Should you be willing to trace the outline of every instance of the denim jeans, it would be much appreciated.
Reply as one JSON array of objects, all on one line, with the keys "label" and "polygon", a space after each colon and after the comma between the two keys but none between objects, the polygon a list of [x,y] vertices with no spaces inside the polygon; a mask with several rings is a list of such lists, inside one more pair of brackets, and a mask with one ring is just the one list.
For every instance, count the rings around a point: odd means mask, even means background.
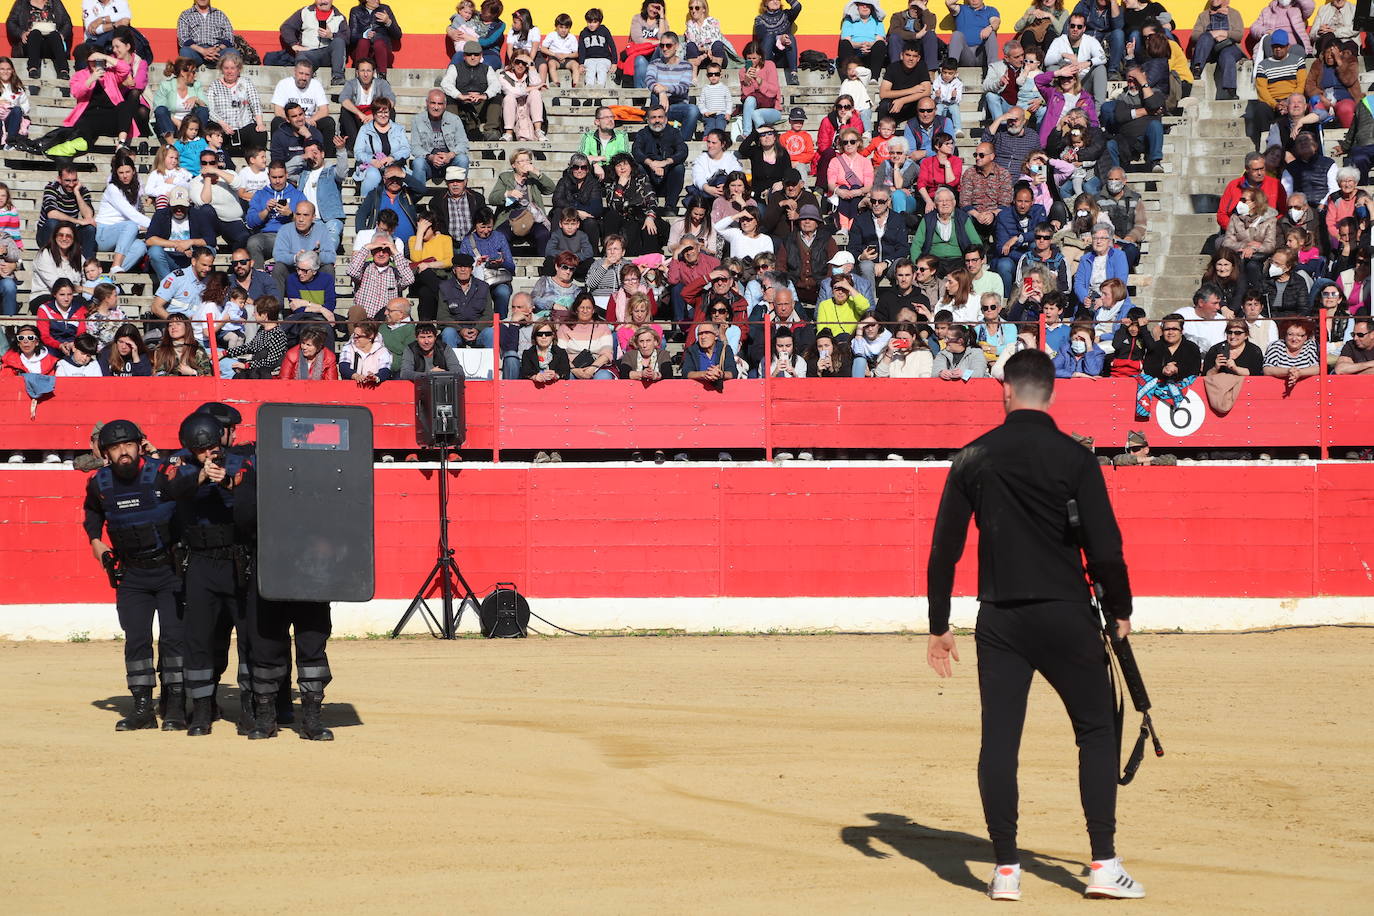
[{"label": "denim jeans", "polygon": [[501,372],[503,379],[518,379],[520,375],[521,362],[518,354],[514,351],[503,351],[502,356]]},{"label": "denim jeans", "polygon": [[[415,190],[426,191],[431,175],[431,166],[426,157],[422,155],[412,157],[409,183]],[[459,152],[449,161],[449,166],[468,168],[470,163],[469,156],[465,153]]]},{"label": "denim jeans", "polygon": [[744,99],[742,109],[742,119],[743,129],[746,136],[758,126],[772,125],[782,120],[782,112],[776,109],[759,107],[756,99],[752,96]]},{"label": "denim jeans", "polygon": [[984,107],[988,118],[993,120],[1007,112],[1013,106],[1006,101],[1003,97],[995,93],[988,92],[983,94]]},{"label": "denim jeans", "polygon": [[18,297],[18,287],[14,276],[0,278],[0,315],[7,316],[17,315],[19,310]]},{"label": "denim jeans", "polygon": [[642,89],[647,88],[646,79],[647,70],[651,62],[659,59],[659,52],[655,49],[651,54],[636,56],[633,67],[633,83],[635,88]]},{"label": "denim jeans", "polygon": [[[153,111],[154,128],[158,137],[162,137],[169,133],[175,134],[177,128],[168,109],[164,106],[157,106]],[[208,110],[205,106],[194,106],[189,114],[197,117],[202,126],[202,136],[205,127],[210,121]]]},{"label": "denim jeans", "polygon": [[508,304],[512,294],[512,287],[510,283],[499,283],[490,286],[494,310],[499,317],[504,320],[507,315]]},{"label": "denim jeans", "polygon": [[[189,45],[179,48],[178,52],[179,56],[191,59],[200,64],[205,64],[206,62],[201,54]],[[233,44],[221,41],[217,43],[217,46],[223,48],[232,48]]]},{"label": "denim jeans", "polygon": [[124,269],[132,269],[143,257],[147,252],[147,247],[143,241],[139,239],[139,226],[135,223],[126,221],[110,225],[97,225],[96,230],[96,242],[98,250],[108,250],[123,256],[121,264]]},{"label": "denim jeans", "polygon": [[672,103],[667,110],[667,116],[670,121],[679,121],[681,125],[680,131],[684,140],[689,142],[693,139],[697,125],[700,119],[700,112],[696,105],[690,102]]},{"label": "denim jeans", "polygon": [[714,130],[726,131],[727,127],[727,122],[724,115],[709,115],[702,118],[702,128],[704,133]]},{"label": "denim jeans", "polygon": [[[452,348],[457,348],[460,343],[460,337],[456,326],[450,325],[443,328],[441,332],[441,338],[444,344]],[[481,328],[478,334],[477,341],[480,346],[490,349],[494,336],[493,330],[490,326]]]},{"label": "denim jeans", "polygon": [[178,253],[173,249],[155,245],[148,248],[147,252],[151,275],[155,283],[159,283],[172,271],[189,265],[189,258]]}]

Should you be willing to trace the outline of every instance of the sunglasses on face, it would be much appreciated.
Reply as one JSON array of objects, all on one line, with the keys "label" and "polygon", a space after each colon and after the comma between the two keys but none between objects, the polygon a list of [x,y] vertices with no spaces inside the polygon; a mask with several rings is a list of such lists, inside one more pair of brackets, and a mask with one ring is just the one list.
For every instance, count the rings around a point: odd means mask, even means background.
[{"label": "sunglasses on face", "polygon": [[1244,335],[1248,332],[1240,329],[1230,329],[1226,331],[1227,336],[1238,335]]},{"label": "sunglasses on face", "polygon": [[853,105],[839,105],[836,110],[843,111],[848,111],[853,110]]},{"label": "sunglasses on face", "polygon": [[717,277],[712,277],[711,281],[715,283],[725,282],[729,282],[730,278],[729,276],[721,276]]},{"label": "sunglasses on face", "polygon": [[554,336],[553,332],[549,331],[538,331],[533,336],[537,338],[550,337]]},{"label": "sunglasses on face", "polygon": [[[1362,339],[1370,334],[1374,332],[1352,332],[1352,336],[1356,338]],[[27,339],[36,339],[31,337]],[[18,339],[26,339],[22,337]]]},{"label": "sunglasses on face", "polygon": [[555,269],[560,270],[570,270],[574,269],[571,266],[564,264],[555,265]]},{"label": "sunglasses on face", "polygon": [[860,141],[856,139],[846,139],[842,141],[842,145],[857,145]]},{"label": "sunglasses on face", "polygon": [[932,113],[936,110],[932,107],[933,108],[917,108],[918,113]]},{"label": "sunglasses on face", "polygon": [[237,260],[231,260],[231,266],[243,266],[251,263],[251,259],[239,259]]},{"label": "sunglasses on face", "polygon": [[1048,241],[1053,239],[1052,235],[1045,235],[1037,234],[1034,239],[1041,240],[1046,240]]},{"label": "sunglasses on face", "polygon": [[16,335],[16,341],[24,341],[33,342],[39,340],[38,336],[29,334]]},{"label": "sunglasses on face", "polygon": [[1000,309],[996,306],[984,306],[981,310],[985,313],[991,313],[998,312]]},{"label": "sunglasses on face", "polygon": [[675,47],[674,43],[668,42],[664,42],[659,44],[660,49],[671,49]]},{"label": "sunglasses on face", "polygon": [[991,154],[979,152],[975,152],[974,157],[976,159],[982,159],[991,158]]},{"label": "sunglasses on face", "polygon": [[730,315],[730,311],[727,309],[713,309],[711,312],[712,315]]}]

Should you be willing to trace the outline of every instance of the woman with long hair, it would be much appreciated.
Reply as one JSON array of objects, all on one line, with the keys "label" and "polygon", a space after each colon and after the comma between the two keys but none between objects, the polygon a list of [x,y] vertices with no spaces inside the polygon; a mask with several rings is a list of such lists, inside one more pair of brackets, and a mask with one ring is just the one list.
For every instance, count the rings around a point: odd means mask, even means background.
[{"label": "woman with long hair", "polygon": [[82,280],[83,254],[73,226],[68,223],[59,223],[54,230],[47,246],[38,252],[32,267],[30,304],[35,307],[50,298],[53,285],[58,279],[66,279],[77,285]]},{"label": "woman with long hair", "polygon": [[860,152],[861,132],[852,128],[845,128],[840,132],[838,152],[829,163],[827,173],[827,183],[838,199],[837,217],[842,229],[847,229],[850,223],[858,214],[859,205],[873,187],[874,171],[871,161]]},{"label": "woman with long hair", "polygon": [[1221,291],[1223,304],[1229,306],[1235,313],[1239,314],[1240,307],[1247,290],[1247,284],[1241,260],[1232,249],[1223,246],[1217,248],[1211,258],[1201,278],[1201,285],[1212,284]]},{"label": "woman with long hair", "polygon": [[157,376],[208,376],[212,374],[209,356],[196,339],[189,316],[177,313],[170,316],[163,334],[151,357],[153,374]]},{"label": "woman with long hair", "polygon": [[170,144],[185,117],[196,115],[204,125],[210,124],[210,115],[206,99],[208,78],[200,72],[200,65],[194,60],[183,56],[168,62],[164,70],[164,78],[154,93],[153,102],[153,118],[156,135],[165,143]]},{"label": "woman with long hair", "polygon": [[96,239],[98,250],[113,250],[111,275],[132,268],[140,262],[146,253],[146,244],[139,238],[140,232],[147,229],[150,219],[141,210],[143,189],[133,157],[126,152],[119,152],[112,159],[111,172],[96,212]]},{"label": "woman with long hair", "polygon": [[401,48],[402,32],[391,7],[376,0],[359,0],[348,16],[349,23],[350,55],[356,65],[364,60],[374,61],[377,73],[385,78],[396,52]]},{"label": "woman with long hair", "polygon": [[574,301],[565,321],[558,329],[558,342],[569,358],[572,377],[576,379],[614,379],[615,335],[613,326],[607,322],[597,320],[595,300],[584,291]]},{"label": "woman with long hair", "polygon": [[974,292],[972,278],[967,270],[957,269],[949,273],[945,278],[941,298],[933,307],[935,311],[946,309],[950,311],[955,322],[961,324],[970,324],[980,320],[980,297]]},{"label": "woman with long hair", "polygon": [[78,47],[75,60],[77,68],[71,80],[71,91],[75,106],[61,124],[65,127],[73,127],[79,137],[86,141],[88,148],[102,137],[115,137],[117,149],[126,147],[131,136],[140,136],[139,122],[146,126],[148,108],[141,95],[148,78],[147,62],[133,54],[134,37],[131,29],[118,28],[112,41],[110,54],[90,49],[89,44]]},{"label": "woman with long hair", "polygon": [[670,227],[667,248],[676,249],[685,235],[692,235],[698,239],[702,250],[715,255],[719,254],[721,243],[710,217],[710,204],[699,197],[690,196],[684,204],[682,217],[674,221]]},{"label": "woman with long hair", "polygon": [[651,330],[662,340],[665,333],[662,326],[652,322],[654,307],[651,292],[637,292],[630,296],[622,311],[621,323],[615,331],[619,352],[629,352],[633,347],[633,340],[638,336],[638,332],[646,328]]},{"label": "woman with long hair", "polygon": [[16,142],[27,137],[27,120],[30,107],[30,97],[25,85],[19,77],[12,60],[7,57],[0,57],[0,125],[3,125],[4,133],[0,140],[0,149],[8,149]]},{"label": "woman with long hair", "polygon": [[483,60],[491,69],[499,71],[502,65],[501,53],[507,25],[499,18],[505,9],[501,0],[483,0],[478,17],[478,42],[483,50]]},{"label": "woman with long hair", "polygon": [[713,223],[727,216],[738,212],[750,206],[762,208],[761,203],[754,197],[748,176],[741,170],[726,175],[724,182],[724,193],[712,204],[711,219]]},{"label": "woman with long hair", "polygon": [[780,64],[785,68],[787,83],[793,86],[798,85],[797,73],[798,51],[793,33],[796,21],[802,10],[801,0],[787,0],[788,8],[783,10],[783,0],[761,0],[758,14],[755,18],[752,31],[753,39],[763,51],[765,59]]},{"label": "woman with long hair", "polygon": [[693,65],[695,75],[708,61],[722,67],[726,64],[727,58],[735,56],[733,49],[725,39],[719,20],[710,15],[709,0],[688,0],[687,13],[685,18],[682,36],[684,43],[684,58]]},{"label": "woman with long hair", "polygon": [[[648,66],[658,55],[657,46],[658,40],[669,28],[666,16],[666,5],[664,0],[643,0],[640,12],[631,19],[628,35],[628,42],[624,52],[625,57],[621,64],[621,71],[633,76],[633,85],[640,89],[648,88],[645,83]],[[625,70],[627,63],[631,70]]]},{"label": "woman with long hair", "polygon": [[744,49],[744,62],[739,74],[740,101],[742,108],[743,128],[747,135],[759,126],[775,124],[782,120],[782,97],[776,64],[770,60],[766,60],[757,42],[749,42]]},{"label": "woman with long hair", "polygon": [[863,133],[863,121],[856,111],[853,97],[847,94],[838,96],[831,111],[823,117],[817,129],[816,149],[818,154],[811,162],[811,174],[817,177],[820,185],[827,187],[829,161],[836,155],[836,141],[841,130],[849,129]]},{"label": "woman with long hair", "polygon": [[748,163],[751,184],[761,194],[782,190],[787,173],[792,170],[792,161],[786,149],[779,143],[776,129],[771,125],[764,124],[758,126],[743,139],[737,152],[738,157]]},{"label": "woman with long hair", "polygon": [[112,343],[103,348],[97,356],[105,376],[146,377],[153,375],[148,351],[141,334],[135,324],[127,323],[117,329]]},{"label": "woman with long hair", "polygon": [[502,115],[505,141],[545,141],[545,117],[541,91],[543,83],[527,52],[519,51],[512,56],[507,67],[500,72],[499,79],[502,90]]},{"label": "woman with long hair", "polygon": [[186,169],[181,168],[179,151],[172,145],[164,145],[154,153],[153,164],[143,188],[143,193],[150,201],[154,210],[166,207],[168,194],[175,187],[182,187],[189,191],[194,179]]}]

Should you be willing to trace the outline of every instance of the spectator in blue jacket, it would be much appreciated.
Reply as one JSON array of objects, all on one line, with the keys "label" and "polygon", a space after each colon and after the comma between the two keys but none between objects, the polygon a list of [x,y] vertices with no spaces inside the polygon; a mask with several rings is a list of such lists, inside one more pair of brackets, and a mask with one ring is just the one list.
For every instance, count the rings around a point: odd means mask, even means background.
[{"label": "spectator in blue jacket", "polygon": [[276,235],[273,251],[274,266],[272,271],[274,279],[284,296],[288,277],[293,267],[298,252],[311,251],[318,253],[323,272],[332,274],[335,261],[335,251],[330,245],[331,237],[329,231],[316,217],[316,209],[308,200],[302,200],[295,207],[292,224],[283,227]]},{"label": "spectator in blue jacket", "polygon": [[1101,378],[1105,359],[1105,352],[1095,343],[1092,326],[1087,323],[1080,323],[1073,326],[1069,340],[1069,345],[1058,350],[1053,358],[1056,378]]},{"label": "spectator in blue jacket", "polygon": [[268,166],[268,185],[255,192],[249,203],[246,218],[246,226],[255,233],[248,241],[247,248],[253,259],[255,267],[261,269],[272,251],[278,230],[291,222],[296,205],[305,199],[299,189],[289,183],[286,163],[277,159]]},{"label": "spectator in blue jacket", "polygon": [[474,229],[460,241],[458,252],[472,256],[476,266],[481,268],[484,280],[488,283],[495,311],[504,320],[507,315],[507,308],[512,298],[512,281],[516,263],[507,238],[504,234],[494,231],[495,217],[491,210],[484,207],[474,214]]},{"label": "spectator in blue jacket", "polygon": [[1043,206],[1034,202],[1033,190],[1021,183],[1014,192],[1012,205],[1000,209],[994,221],[994,243],[993,268],[1003,281],[1004,294],[1009,300],[1013,293],[1017,265],[1021,257],[1033,249],[1035,227],[1048,220]]},{"label": "spectator in blue jacket", "polygon": [[1107,49],[1108,59],[1108,79],[1120,79],[1125,47],[1124,15],[1118,0],[1080,0],[1072,14],[1084,16],[1086,23],[1085,33],[1095,38]]},{"label": "spectator in blue jacket", "polygon": [[1101,285],[1109,278],[1116,278],[1124,283],[1128,282],[1129,268],[1125,254],[1113,246],[1113,236],[1111,228],[1100,225],[1092,233],[1091,249],[1082,256],[1074,277],[1074,293],[1080,304],[1091,310],[1096,310],[1102,301]]}]

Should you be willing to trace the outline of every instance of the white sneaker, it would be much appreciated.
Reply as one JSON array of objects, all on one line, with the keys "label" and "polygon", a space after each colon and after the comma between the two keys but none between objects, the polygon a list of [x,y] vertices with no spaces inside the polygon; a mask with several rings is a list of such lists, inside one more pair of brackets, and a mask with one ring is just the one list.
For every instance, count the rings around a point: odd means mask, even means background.
[{"label": "white sneaker", "polygon": [[798,455],[798,460],[805,461],[809,461],[814,460],[812,453],[809,451],[801,451]]},{"label": "white sneaker", "polygon": [[62,459],[56,452],[49,452],[44,455],[43,462],[49,464],[54,464],[61,463]]},{"label": "white sneaker", "polygon": [[788,461],[793,460],[794,456],[792,453],[783,451],[781,452],[775,452],[774,457],[774,461]]},{"label": "white sneaker", "polygon": [[988,885],[987,893],[991,900],[1019,901],[1021,897],[1020,883],[1021,869],[1016,866],[1003,865],[996,867]]},{"label": "white sneaker", "polygon": [[1119,857],[1108,861],[1095,861],[1090,864],[1090,882],[1085,891],[1085,897],[1101,899],[1136,899],[1145,897],[1145,890],[1143,886],[1128,875]]},{"label": "white sneaker", "polygon": [[16,452],[11,454],[7,460],[11,464],[21,464],[26,462],[26,455]]}]

